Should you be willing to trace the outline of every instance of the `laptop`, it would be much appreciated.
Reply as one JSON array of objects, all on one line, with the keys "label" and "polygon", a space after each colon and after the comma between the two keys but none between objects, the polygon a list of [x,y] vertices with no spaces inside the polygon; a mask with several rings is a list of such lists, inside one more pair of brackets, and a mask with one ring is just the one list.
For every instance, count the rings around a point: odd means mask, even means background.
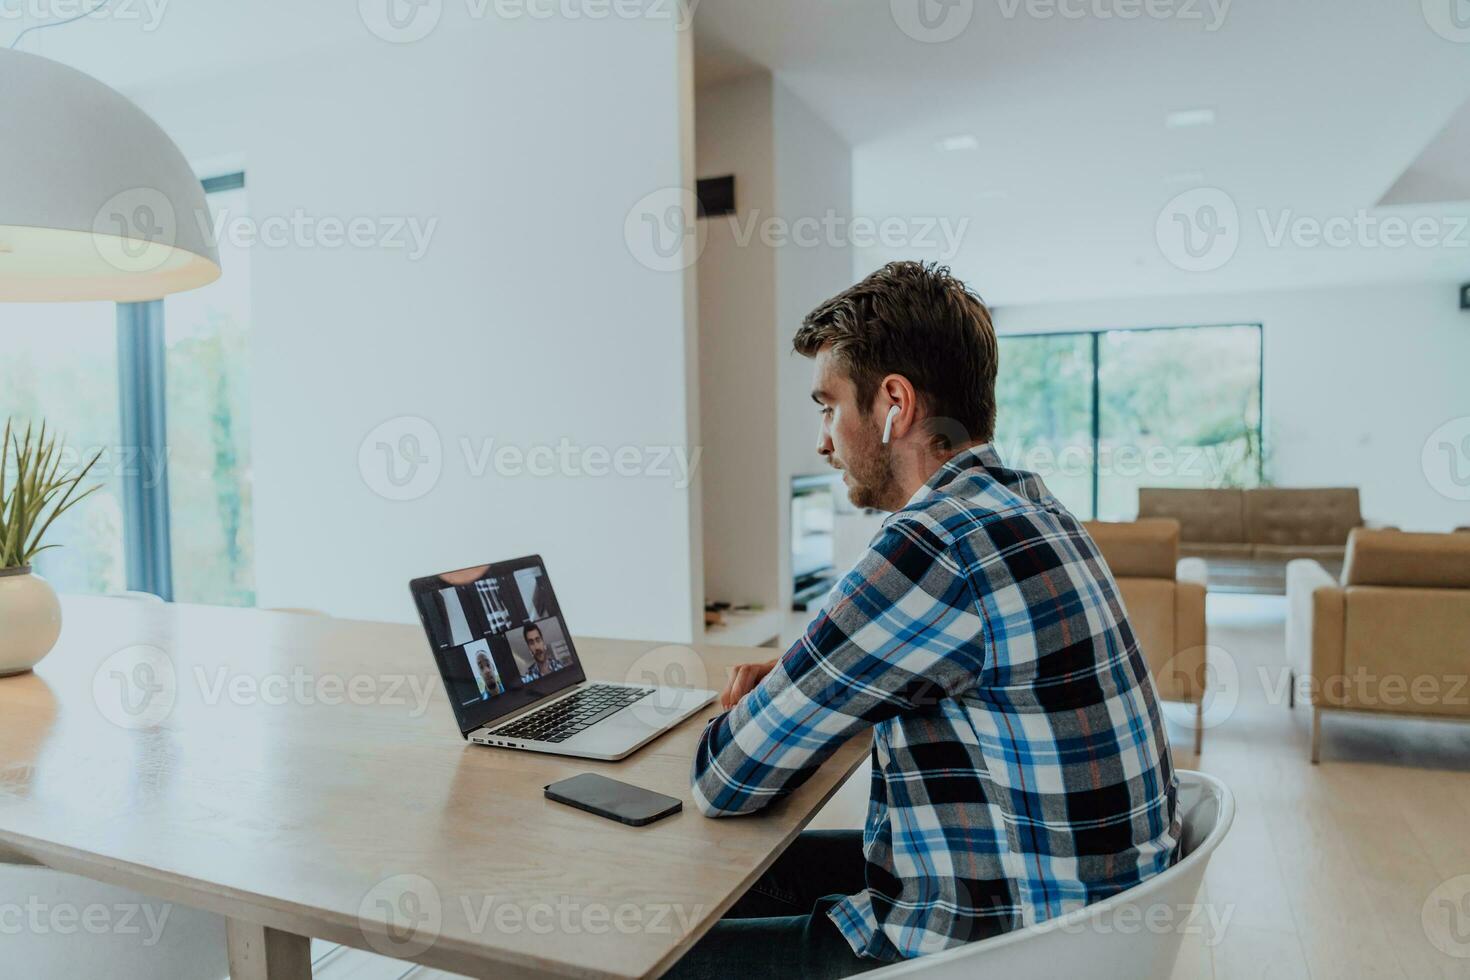
[{"label": "laptop", "polygon": [[463,737],[481,745],[603,760],[621,759],[709,704],[717,696],[714,691],[587,680],[542,559],[534,555],[415,579],[409,586]]}]

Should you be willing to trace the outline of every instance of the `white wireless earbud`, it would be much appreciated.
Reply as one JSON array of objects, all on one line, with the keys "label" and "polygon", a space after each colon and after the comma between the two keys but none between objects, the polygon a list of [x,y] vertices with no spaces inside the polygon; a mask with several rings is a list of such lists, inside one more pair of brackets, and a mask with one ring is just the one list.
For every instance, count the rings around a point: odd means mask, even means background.
[{"label": "white wireless earbud", "polygon": [[900,411],[899,405],[893,405],[888,412],[887,415],[882,436],[882,444],[889,444],[891,440],[892,430],[894,422]]}]

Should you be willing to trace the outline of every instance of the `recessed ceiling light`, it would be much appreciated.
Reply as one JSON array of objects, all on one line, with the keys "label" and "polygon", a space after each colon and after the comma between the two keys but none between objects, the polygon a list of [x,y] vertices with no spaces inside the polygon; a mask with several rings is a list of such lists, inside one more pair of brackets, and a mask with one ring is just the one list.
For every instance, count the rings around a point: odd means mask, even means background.
[{"label": "recessed ceiling light", "polygon": [[1166,127],[1173,129],[1206,126],[1213,125],[1215,121],[1215,110],[1208,108],[1196,108],[1192,109],[1180,110],[1168,113],[1165,121]]},{"label": "recessed ceiling light", "polygon": [[947,151],[958,151],[973,150],[978,148],[978,141],[976,137],[970,134],[958,134],[944,137],[938,140],[936,144],[939,149]]}]

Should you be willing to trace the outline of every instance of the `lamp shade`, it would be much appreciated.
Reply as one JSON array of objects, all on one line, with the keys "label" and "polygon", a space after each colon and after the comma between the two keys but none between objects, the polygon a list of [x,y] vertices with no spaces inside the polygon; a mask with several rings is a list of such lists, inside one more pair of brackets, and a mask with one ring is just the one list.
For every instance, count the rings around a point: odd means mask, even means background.
[{"label": "lamp shade", "polygon": [[86,74],[43,57],[0,48],[0,301],[21,302],[106,300],[144,301],[207,284],[221,275],[203,187],[176,145],[151,118],[125,97]]}]

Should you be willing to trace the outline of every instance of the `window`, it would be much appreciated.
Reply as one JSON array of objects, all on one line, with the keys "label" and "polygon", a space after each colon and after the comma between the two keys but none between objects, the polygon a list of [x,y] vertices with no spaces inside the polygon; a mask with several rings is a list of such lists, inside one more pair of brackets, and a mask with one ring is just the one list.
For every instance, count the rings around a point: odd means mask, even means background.
[{"label": "window", "polygon": [[84,486],[97,481],[104,486],[59,518],[47,533],[46,543],[63,545],[36,556],[34,570],[63,592],[109,592],[125,588],[120,475],[136,464],[120,451],[118,373],[115,311],[110,303],[46,304],[0,304],[0,432],[8,418],[21,438],[28,422],[38,428],[43,420],[66,450],[62,465],[78,466],[100,449],[103,453]]},{"label": "window", "polygon": [[1203,487],[1256,485],[1261,479],[1261,329],[1258,324],[1174,328],[1129,329],[1001,337],[996,440],[1004,460],[1039,473],[1055,495],[1077,515],[1112,521],[1135,518],[1139,486]]},{"label": "window", "polygon": [[[171,561],[174,597],[181,601],[228,605],[254,604],[248,369],[249,305],[249,251],[218,235],[222,277],[206,287],[170,296],[164,302],[164,327]],[[247,216],[244,183],[209,193],[208,199],[216,229]]]},{"label": "window", "polygon": [[[68,462],[81,462],[100,449],[103,455],[86,481],[103,487],[57,521],[46,542],[61,545],[37,557],[36,569],[62,591],[103,593],[134,589],[194,602],[248,606],[254,602],[248,385],[249,255],[226,235],[219,235],[222,278],[207,287],[148,303],[25,304],[0,306],[4,356],[0,361],[0,428],[7,416],[20,426],[43,420],[66,442]],[[246,214],[243,173],[204,181],[215,226]]]}]

